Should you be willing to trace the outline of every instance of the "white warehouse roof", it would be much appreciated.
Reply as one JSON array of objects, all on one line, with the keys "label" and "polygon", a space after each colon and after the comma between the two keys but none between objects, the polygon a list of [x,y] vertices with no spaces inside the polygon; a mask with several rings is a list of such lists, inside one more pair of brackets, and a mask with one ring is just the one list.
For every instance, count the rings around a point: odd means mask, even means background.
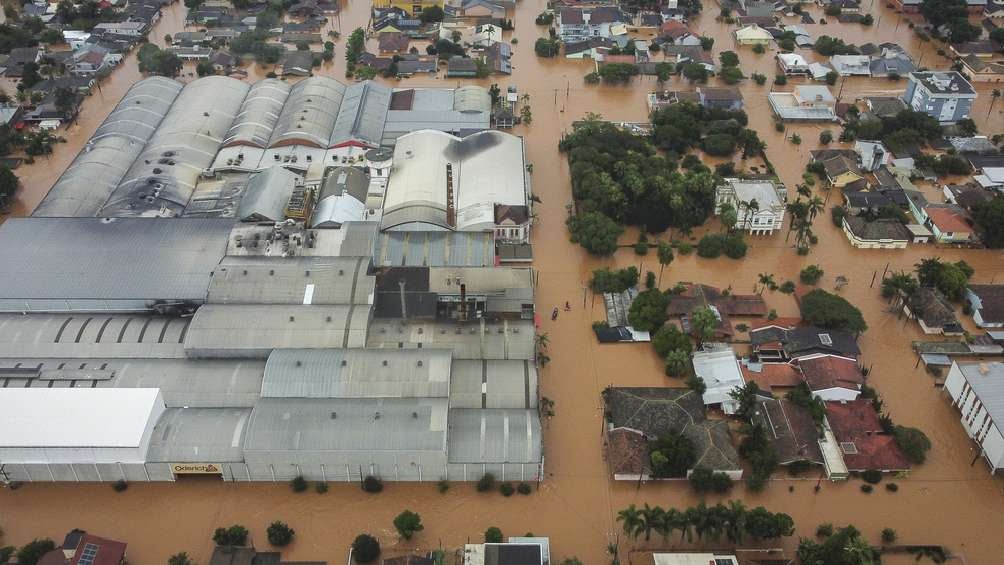
[{"label": "white warehouse roof", "polygon": [[153,388],[2,388],[0,392],[0,447],[114,447],[133,448],[140,447],[150,419],[159,417],[163,407],[159,389]]}]

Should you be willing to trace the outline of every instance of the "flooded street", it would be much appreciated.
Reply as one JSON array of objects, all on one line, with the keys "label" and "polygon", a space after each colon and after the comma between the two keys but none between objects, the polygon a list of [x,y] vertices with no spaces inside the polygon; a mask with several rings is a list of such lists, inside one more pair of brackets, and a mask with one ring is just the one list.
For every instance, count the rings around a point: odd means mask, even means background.
[{"label": "flooded street", "polygon": [[[454,484],[447,494],[438,493],[435,484],[388,484],[380,495],[364,494],[356,484],[332,484],[328,494],[293,494],[286,484],[226,484],[200,480],[166,484],[135,484],[119,495],[107,485],[29,484],[16,491],[0,490],[0,518],[5,544],[21,544],[35,537],[59,537],[74,526],[128,542],[130,564],[162,564],[174,552],[186,551],[203,565],[209,558],[213,528],[238,523],[248,527],[258,548],[266,549],[266,524],[280,518],[296,530],[296,541],[284,551],[283,559],[343,562],[350,542],[361,531],[378,535],[387,555],[408,549],[457,548],[467,541],[481,541],[486,527],[499,526],[506,535],[549,535],[553,563],[574,555],[588,565],[607,563],[606,544],[617,541],[616,512],[631,503],[683,508],[698,501],[687,483],[614,484],[602,458],[600,391],[607,386],[683,386],[682,382],[664,377],[661,363],[649,344],[597,345],[589,324],[604,317],[602,300],[584,291],[592,268],[634,265],[658,272],[654,252],[642,258],[626,247],[611,258],[595,259],[568,241],[564,220],[571,197],[566,159],[557,151],[558,138],[588,111],[616,121],[647,121],[646,94],[657,87],[653,77],[637,78],[627,87],[587,86],[581,81],[593,62],[536,58],[532,42],[547,31],[532,23],[546,0],[521,0],[515,15],[514,77],[486,79],[480,84],[514,84],[530,98],[534,121],[512,132],[526,137],[534,190],[541,199],[533,232],[538,312],[571,301],[573,311],[543,322],[552,361],[541,373],[541,394],[555,400],[555,413],[545,430],[545,480],[531,496],[478,494],[470,484]],[[944,544],[972,565],[1000,563],[998,539],[1004,500],[1004,482],[990,477],[983,462],[972,463],[975,454],[948,400],[916,360],[909,342],[924,338],[915,324],[888,312],[872,277],[886,270],[909,270],[922,258],[937,254],[950,261],[963,258],[977,270],[973,282],[1004,281],[1004,255],[999,251],[941,249],[916,245],[904,250],[854,250],[825,213],[813,226],[820,240],[808,257],[798,256],[782,235],[752,238],[748,255],[741,261],[680,256],[664,272],[662,287],[688,280],[748,292],[761,272],[773,273],[778,283],[797,279],[800,268],[817,262],[826,272],[819,286],[832,291],[837,275],[850,280],[840,293],[863,311],[870,329],[860,338],[863,365],[871,367],[870,379],[896,423],[923,428],[934,444],[927,461],[899,483],[899,492],[861,493],[858,481],[823,483],[821,492],[813,494],[814,479],[791,480],[781,471],[762,493],[753,494],[738,484],[731,497],[792,515],[798,533],[783,544],[793,549],[798,535],[811,536],[819,522],[853,523],[875,544],[883,527],[896,528],[902,543]],[[16,171],[24,183],[16,213],[29,213],[129,86],[139,78],[134,54],[87,100],[80,118],[53,155]],[[772,86],[743,81],[742,89],[751,125],[767,143],[767,155],[788,188],[797,185],[821,130],[840,128],[803,124],[776,133],[766,95]],[[872,28],[853,24],[807,25],[814,38],[827,33],[855,43],[892,41],[904,46],[926,67],[946,68],[949,62],[936,54],[939,44],[922,42],[882,3],[865,4],[877,19]],[[733,47],[730,26],[713,19],[719,7],[707,0],[705,14],[691,26],[716,40],[714,52],[735,48],[745,74],[775,75],[774,51],[761,55]],[[905,81],[849,79],[842,85],[842,100],[903,89]],[[353,0],[327,30],[340,28],[343,37],[368,21],[369,1]],[[985,134],[1004,130],[1001,111],[987,118],[990,85],[981,82],[973,116]],[[400,542],[390,522],[404,508],[419,512],[426,529],[409,542]],[[185,7],[175,2],[149,37],[156,42],[182,29]],[[798,314],[792,296],[768,291],[763,298],[782,316]],[[344,81],[344,39],[337,41],[336,57],[318,72]],[[439,86],[480,83],[423,77],[388,83],[398,86]],[[620,536],[621,560],[625,562],[635,543]],[[840,194],[820,190],[819,195],[834,205]],[[784,138],[797,131],[804,141],[797,147]],[[633,244],[638,232],[629,229],[621,243]],[[690,88],[675,77],[664,88]],[[249,81],[272,69],[251,69]],[[649,547],[662,547],[655,535]],[[817,21],[821,10],[810,8]]]}]

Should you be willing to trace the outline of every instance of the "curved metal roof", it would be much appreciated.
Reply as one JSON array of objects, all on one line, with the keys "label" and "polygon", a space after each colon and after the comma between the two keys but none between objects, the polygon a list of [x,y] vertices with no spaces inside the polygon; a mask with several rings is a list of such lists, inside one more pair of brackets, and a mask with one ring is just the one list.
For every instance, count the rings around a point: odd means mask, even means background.
[{"label": "curved metal roof", "polygon": [[97,214],[103,216],[124,217],[139,216],[178,216],[187,204],[199,175],[210,165],[221,145],[223,137],[230,128],[250,87],[239,80],[221,76],[212,76],[199,79],[188,84],[182,91],[141,154],[135,160],[114,192]]},{"label": "curved metal roof", "polygon": [[182,89],[181,83],[162,77],[151,77],[138,82],[130,88],[51,189],[44,200],[34,211],[34,215],[55,217],[76,216],[90,216],[96,214],[121,181],[126,172],[152,136]]},{"label": "curved metal roof", "polygon": [[265,149],[268,143],[292,87],[286,83],[277,79],[266,79],[256,83],[251,87],[236,119],[224,139],[223,146],[240,145],[249,145]]},{"label": "curved metal roof", "polygon": [[248,182],[238,208],[237,217],[243,221],[270,221],[275,222],[283,220],[285,207],[299,178],[297,174],[277,165],[251,176]]},{"label": "curved metal roof", "polygon": [[347,86],[329,143],[331,147],[356,143],[378,148],[381,142],[388,110],[390,106],[392,91],[389,87],[372,81],[366,81]]},{"label": "curved metal roof", "polygon": [[483,87],[472,85],[458,87],[454,92],[454,110],[461,112],[469,112],[490,113],[491,109],[491,97],[489,92]]},{"label": "curved metal roof", "polygon": [[316,76],[304,80],[293,86],[275,125],[269,144],[270,147],[299,144],[322,148],[327,148],[339,111],[347,87],[336,80],[326,77]]}]

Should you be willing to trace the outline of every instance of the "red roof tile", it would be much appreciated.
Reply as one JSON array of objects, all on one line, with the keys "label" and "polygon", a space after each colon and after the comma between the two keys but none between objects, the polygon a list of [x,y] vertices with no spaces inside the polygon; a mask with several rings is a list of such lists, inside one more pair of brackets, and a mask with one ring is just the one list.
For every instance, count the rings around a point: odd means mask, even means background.
[{"label": "red roof tile", "polygon": [[73,557],[70,561],[70,565],[77,565],[83,556],[88,545],[96,546],[96,551],[91,562],[94,565],[120,565],[125,558],[126,544],[124,543],[96,536],[87,533],[80,541]]},{"label": "red roof tile", "polygon": [[743,376],[746,381],[754,381],[761,390],[769,392],[775,387],[793,387],[797,385],[801,382],[801,376],[798,370],[792,365],[785,363],[762,363],[759,371],[752,370],[744,364],[741,364],[741,369]]},{"label": "red roof tile", "polygon": [[861,471],[871,469],[883,471],[899,471],[909,469],[911,465],[893,437],[882,432],[882,427],[877,413],[869,400],[860,399],[849,402],[826,402],[827,419],[834,434],[842,449],[845,463],[850,471]]},{"label": "red roof tile", "polygon": [[930,218],[933,224],[943,233],[967,233],[973,230],[966,221],[964,215],[960,212],[951,208],[939,207],[929,207],[924,210]]},{"label": "red roof tile", "polygon": [[802,374],[803,378],[811,390],[816,391],[837,387],[858,390],[864,382],[864,377],[855,360],[842,357],[828,355],[819,357],[799,360],[798,364]]}]

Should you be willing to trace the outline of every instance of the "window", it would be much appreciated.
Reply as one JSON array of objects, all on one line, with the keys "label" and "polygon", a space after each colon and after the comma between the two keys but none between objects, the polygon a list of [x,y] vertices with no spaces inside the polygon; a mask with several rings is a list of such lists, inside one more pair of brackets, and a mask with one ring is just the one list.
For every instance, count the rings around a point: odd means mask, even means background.
[{"label": "window", "polygon": [[830,335],[825,333],[823,334],[819,334],[818,336],[821,343],[825,345],[831,345],[833,344],[832,339]]},{"label": "window", "polygon": [[849,454],[853,455],[859,453],[854,442],[841,442],[840,445],[841,449],[844,454]]}]

